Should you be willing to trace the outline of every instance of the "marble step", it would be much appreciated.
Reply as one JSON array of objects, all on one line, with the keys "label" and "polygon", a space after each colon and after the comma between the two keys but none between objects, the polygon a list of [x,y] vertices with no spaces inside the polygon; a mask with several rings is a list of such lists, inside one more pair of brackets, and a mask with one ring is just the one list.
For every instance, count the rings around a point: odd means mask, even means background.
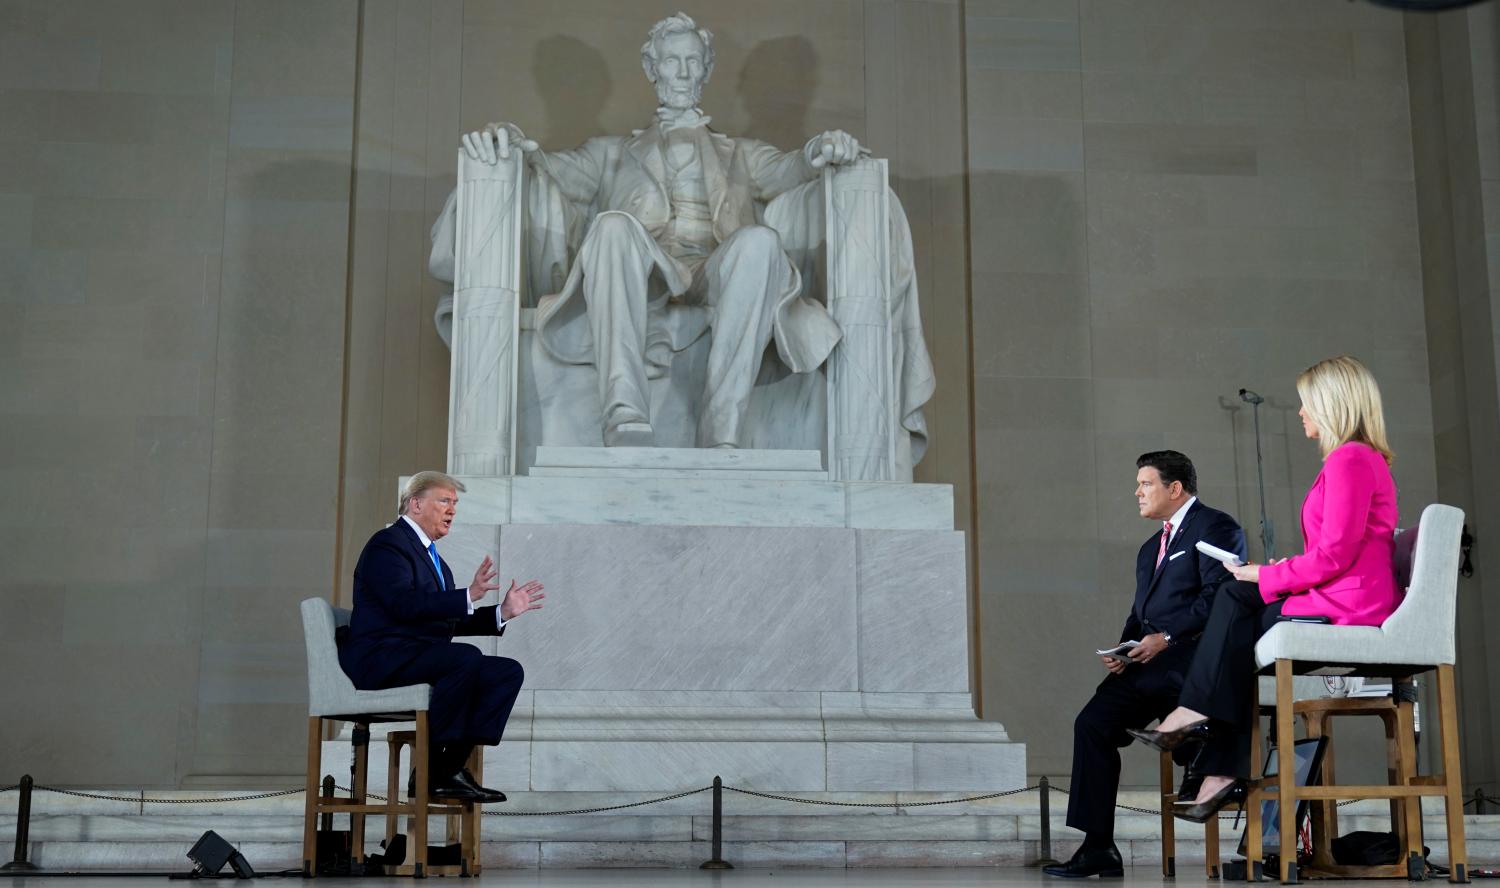
[{"label": "marble step", "polygon": [[[723,826],[726,859],[747,865],[853,867],[899,866],[1023,865],[1040,854],[1040,820],[1034,791],[995,799],[916,808],[846,808],[810,805],[727,793]],[[204,805],[174,804],[217,797],[206,791],[128,793],[111,789],[110,795],[136,795],[137,801],[110,801],[38,792],[33,800],[30,858],[50,870],[90,869],[185,870],[185,850],[208,828],[235,844],[260,872],[294,868],[300,864],[301,798],[296,795]],[[487,816],[482,823],[484,863],[497,868],[695,866],[707,857],[712,824],[707,793],[640,808],[590,815]],[[1161,858],[1158,815],[1121,810],[1117,818],[1117,843],[1130,864],[1157,865]],[[651,799],[651,794],[518,792],[502,810],[519,812],[564,810]],[[1464,818],[1471,866],[1492,865],[1500,858],[1500,814],[1469,815]],[[819,801],[899,801],[907,804],[953,798],[952,793],[796,793],[798,797]],[[1374,800],[1340,808],[1341,829],[1384,829],[1389,822],[1382,803]],[[1180,872],[1202,862],[1205,850],[1201,826],[1178,822],[1176,854]],[[1437,862],[1448,859],[1440,802],[1424,800],[1424,834]],[[1063,795],[1052,797],[1052,855],[1064,859],[1076,848],[1076,835],[1063,826]],[[16,792],[0,794],[0,836],[14,835]],[[1231,859],[1240,836],[1227,820],[1221,824],[1221,856]],[[1153,792],[1125,792],[1119,803],[1145,809],[1155,804]],[[366,826],[372,851],[384,829],[378,817]]]},{"label": "marble step", "polygon": [[827,473],[823,471],[798,471],[747,469],[706,469],[650,468],[620,469],[592,467],[552,467],[535,466],[526,473],[531,477],[616,478],[662,478],[708,480],[809,481],[827,481]]},{"label": "marble step", "polygon": [[[725,840],[722,856],[736,866],[856,868],[863,867],[1025,866],[1037,860],[1041,849],[1035,840],[939,841],[868,840],[745,842]],[[694,868],[710,857],[711,845],[707,840],[652,842],[626,841],[578,842],[485,841],[481,844],[482,865],[494,869],[663,868]],[[33,842],[30,860],[53,872],[78,870],[187,871],[191,866],[184,855],[191,842]],[[276,842],[244,841],[234,843],[258,873],[300,868],[302,850],[300,839]],[[1159,842],[1116,841],[1127,866],[1156,867],[1161,862]],[[1178,841],[1175,856],[1179,875],[1187,876],[1206,859],[1202,841]],[[1492,865],[1500,858],[1500,841],[1470,841],[1467,848],[1471,866]],[[1448,860],[1446,844],[1429,840],[1432,862],[1443,864]],[[1065,860],[1076,847],[1069,843],[1053,843],[1052,857]],[[1233,841],[1226,840],[1220,849],[1221,860],[1235,859]]]},{"label": "marble step", "polygon": [[606,469],[626,473],[637,470],[729,470],[745,472],[772,471],[825,474],[821,453],[815,450],[701,449],[687,448],[619,447],[576,447],[538,446],[533,467],[553,469],[562,468]]},{"label": "marble step", "polygon": [[[715,526],[746,527],[823,527],[894,530],[953,530],[953,489],[951,485],[816,480],[811,470],[793,480],[771,477],[785,469],[745,470],[741,476],[681,469],[655,475],[645,472],[624,476],[605,471],[587,477],[569,475],[566,467],[546,467],[559,475],[457,476],[468,488],[462,498],[454,530],[467,526],[526,524]],[[599,451],[605,448],[575,448]],[[732,451],[742,453],[774,451]]]}]

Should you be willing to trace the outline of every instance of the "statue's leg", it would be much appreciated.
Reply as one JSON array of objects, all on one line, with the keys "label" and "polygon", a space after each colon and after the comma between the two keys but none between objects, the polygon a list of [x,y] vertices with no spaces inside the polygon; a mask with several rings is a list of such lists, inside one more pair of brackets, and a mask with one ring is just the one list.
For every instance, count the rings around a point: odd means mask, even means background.
[{"label": "statue's leg", "polygon": [[597,216],[582,244],[578,260],[582,268],[582,290],[594,344],[595,364],[598,371],[605,445],[610,446],[649,446],[654,443],[649,410],[650,402],[644,355],[648,325],[650,275],[655,263],[648,245],[649,237],[637,221],[624,213],[610,212]]},{"label": "statue's leg", "polygon": [[707,281],[707,299],[711,306],[712,339],[697,434],[699,447],[740,447],[751,390],[772,337],[775,307],[783,294],[792,287],[795,274],[773,229],[756,224],[739,229],[716,250],[703,268]]}]

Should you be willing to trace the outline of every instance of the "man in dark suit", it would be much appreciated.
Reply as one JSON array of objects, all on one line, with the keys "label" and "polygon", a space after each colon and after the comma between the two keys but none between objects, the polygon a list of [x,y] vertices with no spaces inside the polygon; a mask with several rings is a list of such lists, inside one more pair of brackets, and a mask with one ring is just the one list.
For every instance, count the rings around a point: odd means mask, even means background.
[{"label": "man in dark suit", "polygon": [[1119,638],[1139,641],[1126,662],[1103,656],[1108,674],[1075,720],[1073,761],[1067,825],[1085,833],[1084,843],[1067,863],[1044,868],[1048,875],[1071,878],[1123,876],[1123,861],[1113,841],[1114,809],[1121,767],[1119,749],[1132,742],[1125,729],[1141,727],[1173,710],[1218,586],[1231,578],[1222,563],[1194,550],[1200,540],[1246,557],[1245,534],[1233,517],[1202,504],[1196,497],[1196,472],[1190,460],[1179,452],[1167,450],[1143,454],[1138,460],[1136,496],[1141,517],[1160,523],[1158,531],[1142,545],[1137,558],[1135,599]]},{"label": "man in dark suit", "polygon": [[354,606],[347,638],[340,645],[340,663],[358,689],[371,690],[425,683],[433,686],[428,712],[430,793],[436,797],[483,802],[505,801],[504,793],[482,787],[464,765],[475,744],[498,744],[523,681],[523,669],[514,659],[485,655],[472,645],[452,642],[455,635],[502,635],[508,622],[530,610],[541,608],[542,586],[533,580],[519,586],[513,581],[498,605],[475,608],[473,604],[498,587],[493,561],[486,555],[467,588],[457,588],[450,568],[438,555],[436,543],[450,532],[462,483],[444,473],[427,471],[412,476],[401,498],[398,521],[372,535],[362,551],[354,572]]}]

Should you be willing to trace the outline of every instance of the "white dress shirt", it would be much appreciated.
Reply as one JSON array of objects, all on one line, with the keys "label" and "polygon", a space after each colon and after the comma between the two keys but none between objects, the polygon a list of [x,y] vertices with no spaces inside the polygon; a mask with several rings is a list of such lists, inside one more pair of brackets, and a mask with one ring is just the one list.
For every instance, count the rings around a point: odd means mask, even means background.
[{"label": "white dress shirt", "polygon": [[1180,531],[1182,523],[1186,514],[1193,504],[1197,501],[1196,495],[1190,497],[1169,519],[1172,528],[1171,533],[1167,541],[1168,549]]},{"label": "white dress shirt", "polygon": [[[402,515],[400,516],[417,535],[424,551],[430,555],[433,542],[419,525],[408,516]],[[468,614],[473,614],[475,610],[474,603],[469,597],[467,588],[456,590],[463,594]],[[495,613],[497,629],[503,628],[507,621],[502,618],[498,606]],[[439,571],[439,583],[444,582]],[[434,563],[434,569],[438,570],[438,566]]]}]

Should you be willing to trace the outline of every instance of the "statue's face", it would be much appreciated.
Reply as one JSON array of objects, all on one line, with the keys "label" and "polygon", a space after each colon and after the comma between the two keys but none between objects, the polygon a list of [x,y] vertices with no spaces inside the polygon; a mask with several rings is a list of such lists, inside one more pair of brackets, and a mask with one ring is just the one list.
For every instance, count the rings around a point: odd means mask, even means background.
[{"label": "statue's face", "polygon": [[655,87],[659,103],[666,107],[676,109],[691,109],[699,104],[707,74],[705,47],[696,33],[678,32],[656,40]]}]

